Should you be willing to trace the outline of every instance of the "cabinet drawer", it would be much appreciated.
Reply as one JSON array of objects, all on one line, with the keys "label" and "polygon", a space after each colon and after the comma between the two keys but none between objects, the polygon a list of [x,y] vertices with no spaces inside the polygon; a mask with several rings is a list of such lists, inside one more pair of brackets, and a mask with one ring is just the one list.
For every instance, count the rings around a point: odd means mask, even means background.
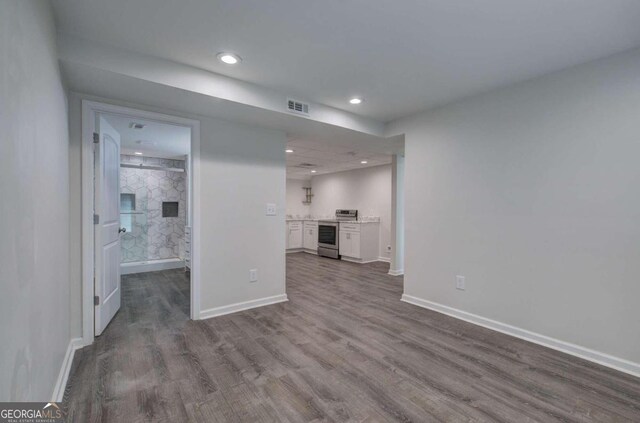
[{"label": "cabinet drawer", "polygon": [[317,222],[305,221],[304,223],[304,227],[307,228],[317,228],[318,224]]},{"label": "cabinet drawer", "polygon": [[289,222],[288,225],[289,229],[300,229],[302,227],[301,222]]},{"label": "cabinet drawer", "polygon": [[345,223],[341,223],[340,225],[340,229],[341,231],[345,231],[360,232],[360,225],[358,224]]}]

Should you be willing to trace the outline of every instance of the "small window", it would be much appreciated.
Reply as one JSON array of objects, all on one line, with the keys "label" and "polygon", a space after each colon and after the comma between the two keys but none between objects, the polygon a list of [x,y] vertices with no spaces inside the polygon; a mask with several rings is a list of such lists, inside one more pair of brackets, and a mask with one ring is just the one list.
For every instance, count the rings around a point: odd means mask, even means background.
[{"label": "small window", "polygon": [[178,217],[178,202],[163,202],[162,205],[162,217]]}]

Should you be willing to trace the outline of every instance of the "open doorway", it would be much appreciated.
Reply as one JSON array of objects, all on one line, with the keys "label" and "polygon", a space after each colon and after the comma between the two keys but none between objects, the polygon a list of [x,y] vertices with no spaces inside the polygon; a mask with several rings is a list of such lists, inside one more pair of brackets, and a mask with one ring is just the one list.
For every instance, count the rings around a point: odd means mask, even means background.
[{"label": "open doorway", "polygon": [[83,102],[83,136],[83,157],[83,217],[91,210],[91,222],[83,222],[84,270],[83,291],[83,307],[92,299],[91,308],[86,307],[83,313],[83,337],[86,344],[103,333],[122,308],[128,319],[180,319],[199,318],[199,287],[194,260],[198,245],[194,230],[198,225],[198,214],[194,209],[199,203],[194,196],[199,147],[199,126],[197,121],[92,102]]},{"label": "open doorway", "polygon": [[[397,208],[402,199],[397,190],[403,188],[398,179],[398,171],[402,158],[397,149],[383,143],[370,143],[342,141],[324,142],[302,138],[289,139],[286,149],[287,169],[287,220],[286,237],[287,253],[308,253],[324,257],[361,264],[375,264],[375,268],[393,276],[403,274],[397,268],[398,251],[403,245],[395,239],[399,231],[403,231],[403,214],[397,214]],[[326,265],[333,265],[327,260]]]}]

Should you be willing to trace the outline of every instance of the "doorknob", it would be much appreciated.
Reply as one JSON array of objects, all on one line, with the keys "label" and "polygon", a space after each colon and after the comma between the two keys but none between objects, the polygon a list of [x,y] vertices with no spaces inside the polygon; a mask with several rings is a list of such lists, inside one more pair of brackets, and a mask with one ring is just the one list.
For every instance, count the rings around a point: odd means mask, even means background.
[{"label": "doorknob", "polygon": [[120,228],[119,227],[118,233],[124,233],[126,232],[126,228],[124,227]]}]

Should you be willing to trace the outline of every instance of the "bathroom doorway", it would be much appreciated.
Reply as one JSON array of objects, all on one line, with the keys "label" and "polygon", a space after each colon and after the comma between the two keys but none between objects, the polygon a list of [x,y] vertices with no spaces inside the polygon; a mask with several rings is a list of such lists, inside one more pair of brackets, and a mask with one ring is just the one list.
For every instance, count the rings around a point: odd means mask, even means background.
[{"label": "bathroom doorway", "polygon": [[86,342],[102,334],[113,321],[117,321],[117,313],[123,309],[129,321],[133,316],[154,322],[160,319],[179,319],[198,318],[199,287],[194,262],[196,239],[193,235],[198,219],[193,195],[198,163],[197,156],[199,149],[199,124],[195,121],[115,106],[91,102],[83,102],[83,134],[91,135],[91,158],[85,148],[89,149],[88,143],[83,143],[83,177],[91,171],[92,186],[83,186],[83,197],[92,199],[91,204],[83,200],[83,209],[91,206],[92,220],[90,230],[83,221],[83,229],[93,233],[93,239],[83,238],[84,247],[90,246],[92,255],[84,254],[83,261],[91,271],[85,273],[84,288],[93,294],[93,313],[83,313],[83,336]]}]

